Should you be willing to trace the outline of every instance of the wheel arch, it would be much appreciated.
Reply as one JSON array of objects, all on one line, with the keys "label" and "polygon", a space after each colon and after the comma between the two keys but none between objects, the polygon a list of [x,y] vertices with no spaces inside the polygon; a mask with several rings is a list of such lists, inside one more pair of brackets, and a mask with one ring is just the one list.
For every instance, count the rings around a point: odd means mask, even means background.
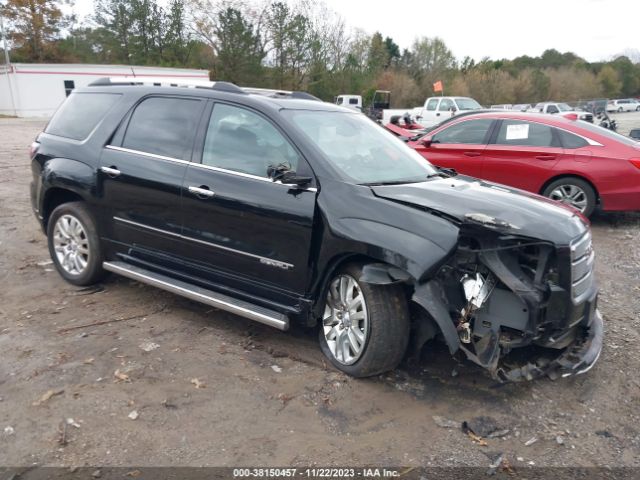
[{"label": "wheel arch", "polygon": [[539,190],[538,194],[542,195],[546,188],[552,183],[560,179],[565,178],[575,178],[584,181],[589,184],[594,191],[596,196],[597,203],[600,203],[600,197],[598,189],[595,185],[590,179],[583,175],[572,173],[563,173],[552,177],[545,182]]},{"label": "wheel arch", "polygon": [[84,197],[75,191],[67,188],[59,187],[50,187],[45,193],[43,198],[41,211],[42,213],[44,229],[46,229],[51,213],[59,206],[63,204],[78,201],[85,201]]}]

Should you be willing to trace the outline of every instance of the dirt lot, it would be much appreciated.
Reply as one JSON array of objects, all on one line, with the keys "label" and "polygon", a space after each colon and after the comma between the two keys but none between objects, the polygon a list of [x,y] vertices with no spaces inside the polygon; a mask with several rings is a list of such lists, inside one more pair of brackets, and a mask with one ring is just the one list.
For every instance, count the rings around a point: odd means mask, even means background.
[{"label": "dirt lot", "polygon": [[[599,215],[593,220],[598,274],[602,288],[600,307],[606,322],[606,344],[599,364],[587,375],[556,381],[542,380],[526,384],[498,386],[470,363],[457,364],[442,347],[431,348],[417,370],[402,366],[392,374],[365,380],[350,379],[325,365],[313,333],[301,330],[283,333],[125,279],[112,277],[97,289],[79,289],[65,283],[51,267],[44,237],[32,215],[28,198],[29,168],[26,148],[44,123],[0,118],[0,465],[228,465],[470,465],[487,466],[502,452],[513,465],[640,466],[640,214]],[[483,447],[457,429],[438,426],[432,416],[462,421],[485,415],[504,436],[488,439]],[[85,327],[81,325],[109,321],[101,325]]]}]

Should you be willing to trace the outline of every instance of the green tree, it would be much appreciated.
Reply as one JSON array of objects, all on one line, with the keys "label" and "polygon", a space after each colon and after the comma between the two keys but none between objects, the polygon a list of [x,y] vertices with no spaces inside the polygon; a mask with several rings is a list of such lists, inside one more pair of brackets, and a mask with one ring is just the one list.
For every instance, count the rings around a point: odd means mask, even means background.
[{"label": "green tree", "polygon": [[261,39],[255,31],[253,24],[245,18],[239,10],[230,7],[219,13],[218,23],[215,29],[217,40],[215,51],[216,55],[215,66],[215,78],[241,84],[251,84],[260,76],[261,68],[261,63],[265,55],[261,45]]},{"label": "green tree", "polygon": [[618,74],[614,68],[609,65],[605,65],[598,74],[597,78],[602,88],[602,91],[605,96],[609,98],[618,96],[623,86]]},{"label": "green tree", "polygon": [[447,71],[456,68],[456,61],[453,54],[446,45],[443,40],[437,37],[433,38],[422,37],[415,40],[412,46],[410,60],[407,66],[410,74],[418,81],[424,80],[428,83],[439,80]]},{"label": "green tree", "polygon": [[54,61],[58,60],[55,42],[61,38],[61,31],[71,24],[72,17],[64,15],[61,9],[63,2],[56,0],[7,0],[6,4],[0,8],[0,14],[8,19],[7,29],[8,37],[14,46],[14,60],[33,62]]},{"label": "green tree", "polygon": [[389,63],[389,52],[386,44],[382,36],[379,32],[375,32],[371,38],[367,58],[367,68],[373,75],[387,67]]}]

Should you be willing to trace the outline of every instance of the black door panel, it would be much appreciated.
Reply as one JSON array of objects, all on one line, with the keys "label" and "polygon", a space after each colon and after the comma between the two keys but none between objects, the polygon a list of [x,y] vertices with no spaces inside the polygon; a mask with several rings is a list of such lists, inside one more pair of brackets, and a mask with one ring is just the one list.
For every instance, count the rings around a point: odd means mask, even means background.
[{"label": "black door panel", "polygon": [[[265,180],[195,165],[189,165],[184,182],[183,200],[184,218],[183,237],[191,244],[187,253],[188,259],[202,267],[201,274],[204,278],[215,275],[210,269],[218,269],[244,278],[247,283],[269,283],[289,291],[303,293],[306,284],[316,190],[292,190],[288,187]],[[188,188],[207,186],[214,196],[202,197]]]}]

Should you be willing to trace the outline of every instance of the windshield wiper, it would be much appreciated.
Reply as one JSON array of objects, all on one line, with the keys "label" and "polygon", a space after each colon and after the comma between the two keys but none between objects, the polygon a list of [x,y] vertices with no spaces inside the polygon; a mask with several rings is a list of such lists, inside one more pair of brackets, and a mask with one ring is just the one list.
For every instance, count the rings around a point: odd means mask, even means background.
[{"label": "windshield wiper", "polygon": [[431,174],[427,175],[424,179],[412,180],[403,180],[389,181],[371,182],[359,184],[365,186],[380,186],[401,185],[406,184],[421,183],[428,179],[432,178],[432,177],[440,174]]}]

